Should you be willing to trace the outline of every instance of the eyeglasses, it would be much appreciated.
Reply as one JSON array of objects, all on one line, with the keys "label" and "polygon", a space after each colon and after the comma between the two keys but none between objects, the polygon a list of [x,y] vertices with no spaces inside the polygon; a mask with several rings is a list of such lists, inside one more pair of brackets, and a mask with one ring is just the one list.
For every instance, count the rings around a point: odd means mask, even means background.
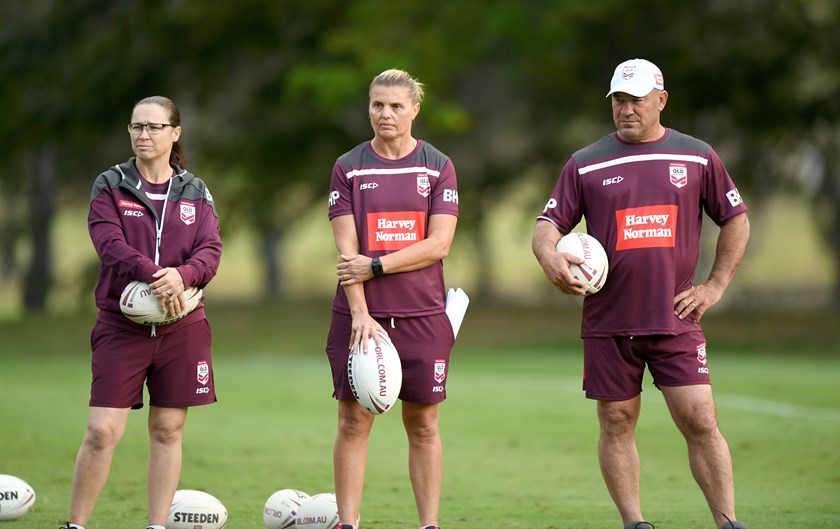
[{"label": "eyeglasses", "polygon": [[150,135],[158,135],[163,131],[165,127],[174,126],[170,124],[150,123],[130,123],[128,126],[128,130],[131,135],[138,136],[142,134],[144,127]]}]

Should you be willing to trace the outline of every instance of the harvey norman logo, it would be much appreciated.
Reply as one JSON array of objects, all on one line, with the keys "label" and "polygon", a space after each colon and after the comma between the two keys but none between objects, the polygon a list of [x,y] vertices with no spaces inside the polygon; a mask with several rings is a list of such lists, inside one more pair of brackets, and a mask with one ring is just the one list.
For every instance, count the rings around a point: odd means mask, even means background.
[{"label": "harvey norman logo", "polygon": [[425,217],[422,211],[402,211],[400,212],[381,212],[367,213],[368,250],[385,250],[392,251],[401,249],[425,238]]},{"label": "harvey norman logo", "polygon": [[657,205],[636,208],[632,208],[616,211],[616,220],[618,232],[616,247],[617,251],[642,248],[665,247],[675,247],[678,205]]},{"label": "harvey norman logo", "polygon": [[142,205],[138,203],[128,200],[120,200],[119,202],[119,206],[123,208],[135,209],[142,210],[146,208]]}]

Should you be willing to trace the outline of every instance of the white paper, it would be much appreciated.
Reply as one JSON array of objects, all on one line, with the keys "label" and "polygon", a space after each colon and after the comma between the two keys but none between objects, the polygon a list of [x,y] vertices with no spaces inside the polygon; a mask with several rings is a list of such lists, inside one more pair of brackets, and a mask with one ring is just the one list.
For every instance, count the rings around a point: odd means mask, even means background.
[{"label": "white paper", "polygon": [[469,303],[469,298],[465,292],[460,288],[456,289],[450,288],[447,294],[445,311],[451,323],[455,337],[457,336]]}]

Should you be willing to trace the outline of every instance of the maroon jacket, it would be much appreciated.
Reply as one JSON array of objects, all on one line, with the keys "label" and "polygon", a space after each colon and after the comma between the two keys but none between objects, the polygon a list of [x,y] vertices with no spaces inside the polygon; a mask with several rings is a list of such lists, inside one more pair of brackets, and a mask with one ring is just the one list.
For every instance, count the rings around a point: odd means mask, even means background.
[{"label": "maroon jacket", "polygon": [[[219,222],[212,196],[204,182],[185,170],[175,167],[162,220],[146,196],[144,183],[135,166],[135,158],[111,168],[97,177],[93,185],[88,223],[91,240],[101,260],[100,276],[95,292],[99,321],[144,334],[149,333],[149,327],[133,323],[121,314],[119,307],[119,298],[126,285],[136,279],[152,284],[154,273],[164,267],[175,267],[180,273],[186,288],[193,286],[204,288],[216,274],[221,259],[222,243],[219,233]],[[203,299],[196,309],[186,317],[173,323],[156,327],[157,334],[164,334],[204,318]],[[158,227],[162,224],[160,235],[158,240]],[[158,264],[154,258],[159,251]]]}]

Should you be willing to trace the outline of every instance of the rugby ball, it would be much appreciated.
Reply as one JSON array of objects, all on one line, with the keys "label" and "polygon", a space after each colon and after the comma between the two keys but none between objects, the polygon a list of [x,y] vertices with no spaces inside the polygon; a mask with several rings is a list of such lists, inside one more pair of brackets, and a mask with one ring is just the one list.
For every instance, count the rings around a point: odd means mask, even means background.
[{"label": "rugby ball", "polygon": [[570,264],[569,268],[573,276],[584,283],[589,294],[597,293],[605,284],[608,272],[608,260],[606,252],[598,240],[588,234],[579,232],[573,232],[562,237],[556,246],[557,252],[567,252],[577,257],[584,259],[585,263],[580,265]]},{"label": "rugby ball", "polygon": [[176,491],[166,525],[166,529],[221,529],[225,527],[228,519],[228,512],[222,503],[216,498],[208,493],[196,490],[185,489]]},{"label": "rugby ball", "polygon": [[381,346],[377,346],[374,338],[369,338],[364,351],[351,352],[348,361],[348,378],[354,396],[359,403],[371,413],[376,415],[384,413],[390,409],[396,401],[399,395],[402,383],[402,372],[400,359],[397,351],[392,342],[384,335],[380,333]]},{"label": "rugby ball", "polygon": [[334,493],[322,493],[315,495],[303,502],[297,510],[295,517],[295,526],[299,529],[334,529],[338,526],[339,520],[337,504]]},{"label": "rugby ball", "polygon": [[10,520],[18,518],[25,514],[35,502],[36,496],[33,488],[23,480],[12,475],[0,474],[0,520]]},{"label": "rugby ball", "polygon": [[295,518],[298,507],[311,497],[306,493],[295,489],[283,489],[277,491],[270,496],[266,502],[264,507],[263,516],[264,522],[267,529],[285,529],[295,526]]},{"label": "rugby ball", "polygon": [[159,301],[152,292],[150,287],[147,283],[139,281],[133,281],[126,286],[121,295],[119,305],[122,312],[125,316],[136,323],[147,325],[165,325],[183,318],[196,308],[202,297],[202,290],[195,287],[191,287],[185,290],[183,294],[186,304],[184,310],[178,315],[164,314],[161,310]]}]

